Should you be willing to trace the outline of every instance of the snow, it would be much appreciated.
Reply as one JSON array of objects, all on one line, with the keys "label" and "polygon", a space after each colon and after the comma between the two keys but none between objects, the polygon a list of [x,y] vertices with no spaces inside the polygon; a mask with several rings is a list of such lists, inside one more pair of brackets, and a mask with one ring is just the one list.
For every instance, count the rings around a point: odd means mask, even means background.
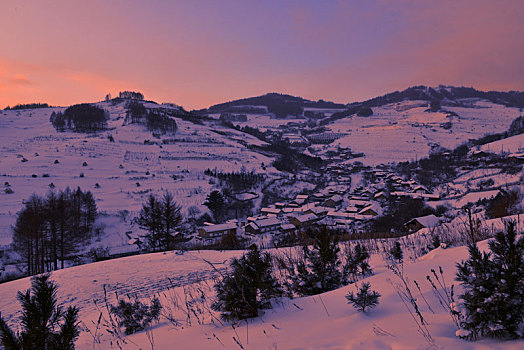
[{"label": "snow", "polygon": [[[215,188],[203,171],[210,168],[226,172],[245,170],[257,173],[266,173],[261,164],[267,165],[267,173],[279,173],[270,166],[273,158],[252,151],[245,145],[261,145],[265,143],[253,136],[217,125],[198,125],[176,118],[178,129],[175,135],[164,135],[156,138],[142,126],[134,124],[123,125],[125,114],[124,103],[114,104],[103,102],[98,104],[110,113],[109,130],[92,134],[86,134],[70,132],[58,133],[49,121],[49,117],[52,112],[64,111],[64,108],[48,108],[13,111],[0,111],[0,181],[0,237],[0,246],[11,243],[11,225],[15,223],[16,214],[22,207],[22,201],[34,193],[42,196],[49,192],[51,182],[57,191],[69,186],[75,188],[79,185],[84,191],[90,190],[96,199],[99,212],[116,215],[124,208],[133,216],[137,214],[149,194],[161,194],[168,189],[185,214],[190,206],[196,206],[202,213],[208,210],[203,204],[207,195]],[[120,233],[136,229],[122,222]],[[5,181],[14,192],[10,194],[4,193]],[[160,106],[148,103],[147,107],[154,108]],[[115,142],[110,142],[108,135],[113,135]],[[22,162],[23,157],[29,161]]]},{"label": "snow", "polygon": [[[359,313],[349,305],[344,297],[350,290],[355,291],[356,286],[351,285],[316,296],[285,300],[258,318],[241,322],[233,329],[231,324],[207,324],[179,327],[175,327],[164,321],[153,329],[156,349],[172,349],[174,344],[183,349],[202,349],[237,348],[233,336],[247,349],[367,349],[374,348],[411,349],[425,349],[431,347],[418,332],[416,326],[389,281],[396,283],[396,277],[384,265],[384,261],[375,254],[370,261],[376,274],[363,280],[371,283],[371,287],[382,295],[379,306],[365,314]],[[222,252],[206,251],[201,253],[189,252],[179,256],[173,252],[142,255],[70,268],[54,272],[51,276],[60,284],[59,297],[67,305],[73,304],[81,307],[81,317],[84,321],[97,318],[98,314],[92,303],[92,299],[102,300],[102,285],[106,284],[111,292],[118,291],[120,295],[127,293],[137,293],[141,296],[151,295],[167,288],[167,276],[183,284],[192,284],[199,278],[209,278],[213,270],[204,260],[211,260],[219,268],[224,267],[230,257],[240,255],[239,251]],[[434,347],[445,348],[487,349],[494,347],[508,349],[519,349],[524,345],[523,341],[507,341],[502,343],[491,340],[468,342],[456,338],[455,334],[457,330],[446,312],[438,303],[425,279],[430,270],[442,267],[446,283],[453,284],[456,263],[467,258],[467,247],[456,247],[445,249],[439,248],[411,263],[405,263],[404,272],[410,281],[418,281],[424,296],[435,312],[431,313],[416,291],[421,311],[429,324],[428,328],[434,340]],[[16,291],[29,287],[29,279],[0,284],[0,294],[6,296],[0,302],[2,314],[9,317],[18,307],[15,297]],[[146,335],[140,332],[127,338],[142,348],[150,348]],[[92,348],[92,337],[83,332],[77,344],[79,349]],[[106,335],[97,349],[110,348],[109,339]],[[480,242],[481,249],[487,249],[487,241]]]},{"label": "snow", "polygon": [[[513,120],[520,115],[519,109],[499,105],[486,101],[478,100],[472,102],[472,108],[454,107],[443,107],[447,110],[457,113],[460,117],[448,117],[448,114],[441,112],[424,112],[428,107],[427,101],[409,101],[372,108],[374,114],[369,117],[360,117],[355,115],[338,120],[327,126],[331,132],[348,134],[329,145],[333,147],[350,147],[353,152],[363,152],[366,157],[354,159],[369,165],[419,159],[428,155],[432,145],[438,144],[446,148],[453,148],[470,139],[476,139],[488,133],[494,133],[506,131]],[[516,138],[505,142],[504,149],[508,148],[515,153],[521,145],[523,138]],[[448,130],[442,128],[441,124],[452,121],[452,128]],[[499,144],[492,146],[500,150]]]}]

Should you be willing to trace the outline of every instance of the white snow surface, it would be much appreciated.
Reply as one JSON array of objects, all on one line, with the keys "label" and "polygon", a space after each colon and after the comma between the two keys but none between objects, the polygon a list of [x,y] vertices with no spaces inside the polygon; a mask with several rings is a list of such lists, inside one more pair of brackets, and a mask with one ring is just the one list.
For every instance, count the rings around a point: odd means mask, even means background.
[{"label": "white snow surface", "polygon": [[[399,280],[385,266],[383,259],[374,253],[371,258],[371,264],[376,274],[357,283],[370,282],[372,288],[382,295],[378,307],[364,314],[357,311],[348,304],[344,296],[351,290],[355,291],[357,286],[351,285],[316,296],[285,300],[258,318],[240,322],[234,329],[230,323],[207,322],[175,327],[163,319],[152,331],[156,349],[234,349],[238,347],[233,337],[246,349],[494,349],[522,349],[524,341],[511,341],[481,340],[473,343],[455,338],[456,328],[445,310],[440,306],[425,278],[432,270],[442,267],[447,285],[454,283],[455,264],[467,258],[467,247],[455,247],[446,249],[439,248],[414,261],[405,263],[404,272],[410,282],[434,342],[430,344],[418,333],[416,325],[390,283],[397,284]],[[94,307],[92,300],[102,298],[102,285],[106,284],[111,296],[116,289],[120,295],[137,293],[142,298],[156,293],[160,293],[168,287],[167,276],[180,285],[188,287],[199,278],[209,278],[213,269],[204,259],[215,263],[217,268],[223,268],[232,256],[239,256],[242,251],[202,251],[179,255],[174,252],[142,255],[75,267],[53,272],[51,277],[60,284],[59,298],[66,305],[77,305],[81,307],[80,318],[92,328],[91,320],[96,321],[99,314]],[[14,321],[13,314],[20,308],[15,298],[16,292],[29,287],[29,278],[0,285],[0,309],[10,322]],[[94,344],[91,336],[84,331],[77,343],[77,349],[108,349],[117,347],[106,334],[102,337],[100,344]],[[124,349],[151,349],[147,335],[143,332],[128,337]],[[413,284],[413,280],[418,281],[424,297],[435,312],[431,313]],[[487,240],[479,243],[480,249],[487,250]]]}]

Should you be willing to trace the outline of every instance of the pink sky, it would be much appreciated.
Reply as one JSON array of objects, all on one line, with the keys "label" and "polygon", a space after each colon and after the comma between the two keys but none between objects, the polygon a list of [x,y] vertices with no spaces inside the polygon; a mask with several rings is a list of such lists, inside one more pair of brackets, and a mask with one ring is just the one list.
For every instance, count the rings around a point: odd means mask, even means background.
[{"label": "pink sky", "polygon": [[0,108],[19,103],[40,102],[61,105],[101,100],[107,92],[115,95],[122,89],[140,90],[150,99],[181,104],[189,109],[206,107],[219,102],[271,92],[283,92],[316,100],[320,98],[343,103],[365,99],[413,85],[449,85],[472,86],[485,90],[524,90],[524,1],[444,1],[326,1],[310,0],[288,1],[199,1],[126,1],[122,0],[64,1],[17,1],[2,1],[0,12]]}]

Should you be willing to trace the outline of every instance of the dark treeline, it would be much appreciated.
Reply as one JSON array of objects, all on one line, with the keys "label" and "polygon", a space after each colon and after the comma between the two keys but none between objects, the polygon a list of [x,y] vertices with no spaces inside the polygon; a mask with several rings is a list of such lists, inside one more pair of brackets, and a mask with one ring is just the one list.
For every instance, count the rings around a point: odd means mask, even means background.
[{"label": "dark treeline", "polygon": [[265,151],[273,152],[279,154],[279,156],[273,163],[273,166],[280,171],[286,171],[292,173],[298,170],[305,168],[317,171],[322,167],[323,163],[322,158],[307,155],[298,150],[291,147],[288,141],[279,141],[271,143],[270,145],[260,147]]},{"label": "dark treeline", "polygon": [[260,174],[255,174],[253,171],[249,172],[244,171],[236,172],[220,172],[213,170],[208,169],[203,172],[207,175],[215,177],[225,182],[235,190],[242,190],[249,189],[264,181],[266,175]]},{"label": "dark treeline", "polygon": [[32,103],[28,104],[18,104],[12,107],[8,106],[3,110],[19,110],[28,109],[45,108],[49,108],[50,106],[46,103]]},{"label": "dark treeline", "polygon": [[28,276],[58,269],[64,267],[64,261],[67,257],[76,252],[80,244],[90,238],[94,223],[97,216],[97,209],[94,197],[90,191],[84,192],[79,188],[73,192],[69,187],[57,194],[51,190],[45,198],[34,194],[26,201],[24,206],[17,216],[17,220],[13,228],[13,247],[26,261]]},{"label": "dark treeline", "polygon": [[144,96],[141,92],[127,91],[121,91],[123,92],[119,92],[119,98],[126,99],[140,100],[144,100]]},{"label": "dark treeline", "polygon": [[108,116],[104,109],[87,103],[85,104],[79,104],[68,107],[63,113],[59,112],[53,112],[50,117],[51,122],[57,131],[71,130],[77,132],[94,132],[106,129]]},{"label": "dark treeline", "polygon": [[132,101],[127,104],[127,122],[133,124],[143,124],[147,126],[148,130],[155,131],[175,133],[177,130],[177,124],[170,114],[163,110],[147,110],[142,103]]},{"label": "dark treeline", "polygon": [[214,113],[219,112],[240,112],[251,113],[248,111],[246,112],[245,106],[266,106],[269,113],[273,113],[277,117],[286,117],[290,115],[298,116],[303,114],[304,107],[325,108],[344,108],[344,105],[322,100],[316,101],[310,101],[302,98],[284,94],[274,93],[270,93],[260,96],[247,98],[223,103],[209,107],[208,112]]},{"label": "dark treeline", "polygon": [[175,120],[168,116],[158,111],[150,111],[146,116],[146,123],[148,130],[152,131],[156,131],[169,132],[174,134],[177,130],[177,125]]}]

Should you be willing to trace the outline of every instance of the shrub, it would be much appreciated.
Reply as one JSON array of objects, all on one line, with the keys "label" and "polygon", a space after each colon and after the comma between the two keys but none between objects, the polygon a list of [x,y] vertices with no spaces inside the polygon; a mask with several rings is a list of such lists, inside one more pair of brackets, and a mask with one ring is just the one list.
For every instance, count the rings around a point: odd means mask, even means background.
[{"label": "shrub", "polygon": [[352,304],[356,309],[364,313],[367,309],[376,307],[379,303],[379,299],[381,296],[378,292],[374,291],[370,291],[370,282],[366,282],[361,285],[357,294],[356,295],[352,292],[351,292],[345,296],[348,301],[348,303]]},{"label": "shrub", "polygon": [[270,299],[283,295],[281,287],[274,278],[272,274],[272,268],[271,257],[266,253],[262,254],[256,245],[252,245],[247,254],[238,259],[233,259],[230,265],[232,271],[215,284],[215,289],[217,293],[217,299],[212,305],[213,310],[221,312],[221,318],[227,321],[244,319],[258,316],[260,309],[267,309],[271,307]]},{"label": "shrub", "polygon": [[140,331],[148,329],[154,321],[158,321],[162,307],[158,298],[154,297],[151,301],[150,306],[138,300],[132,301],[119,300],[117,306],[111,306],[111,313],[115,315],[118,319],[118,326],[122,328],[123,327],[126,335],[133,334]]},{"label": "shrub", "polygon": [[394,245],[389,251],[389,257],[396,262],[400,264],[403,262],[403,252],[399,241],[396,241]]},{"label": "shrub", "polygon": [[304,259],[290,269],[290,289],[294,292],[300,295],[313,295],[336,289],[342,284],[342,273],[338,270],[341,263],[339,256],[340,249],[336,241],[330,234],[324,226],[323,228],[313,233],[313,248],[304,247]]},{"label": "shrub", "polygon": [[357,276],[360,275],[364,276],[372,274],[373,272],[368,262],[370,256],[368,251],[366,247],[359,244],[358,243],[352,251],[351,246],[344,250],[346,261],[343,267],[343,281],[355,281]]},{"label": "shrub", "polygon": [[456,280],[461,282],[464,289],[464,294],[460,296],[463,302],[461,330],[457,331],[457,336],[469,339],[475,339],[482,336],[501,338],[513,338],[524,337],[524,236],[516,241],[515,222],[506,222],[506,232],[497,233],[494,240],[489,243],[490,252],[481,253],[476,244],[470,244],[469,249],[469,259],[464,262],[457,264],[457,275]]},{"label": "shrub", "polygon": [[54,282],[49,280],[49,274],[45,274],[32,278],[31,283],[31,289],[24,292],[19,291],[17,297],[22,306],[22,315],[21,319],[22,331],[17,334],[11,330],[3,318],[0,318],[0,340],[3,347],[8,350],[37,349],[50,349],[65,350],[74,349],[74,344],[80,333],[80,329],[78,323],[78,308],[74,307],[69,307],[64,313],[61,307],[57,305],[57,286]]}]

